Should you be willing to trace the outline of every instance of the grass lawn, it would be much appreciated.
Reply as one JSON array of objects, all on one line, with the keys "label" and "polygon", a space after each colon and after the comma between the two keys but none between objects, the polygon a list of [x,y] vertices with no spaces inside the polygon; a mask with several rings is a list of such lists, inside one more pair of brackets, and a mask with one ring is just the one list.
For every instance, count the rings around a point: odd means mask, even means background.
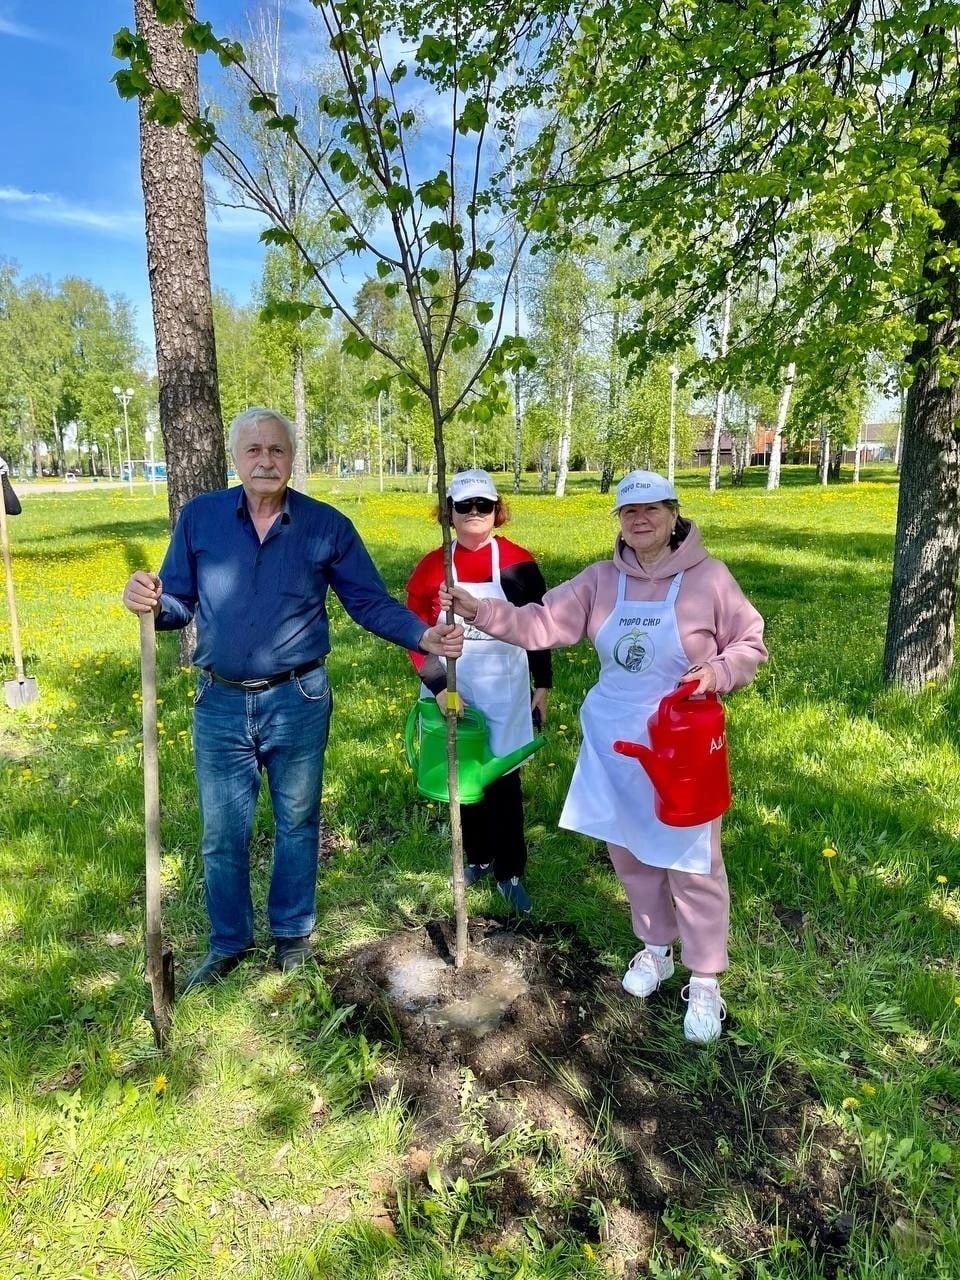
[{"label": "grass lawn", "polygon": [[[177,1004],[171,1051],[161,1060],[143,1016],[143,830],[137,623],[120,605],[120,589],[133,568],[158,565],[167,539],[166,497],[144,487],[45,494],[28,486],[10,531],[26,672],[40,683],[41,699],[17,712],[0,707],[0,1182],[0,1278],[240,1277],[261,1280],[557,1280],[626,1274],[602,1227],[613,1199],[570,1204],[576,1173],[546,1132],[532,1136],[521,1115],[500,1150],[499,1177],[544,1182],[547,1150],[555,1205],[568,1205],[567,1227],[548,1230],[533,1210],[519,1230],[503,1231],[480,1180],[449,1187],[409,1162],[412,1116],[401,1091],[370,1093],[399,1051],[395,1042],[359,1030],[331,996],[323,970],[282,977],[257,964]],[[771,658],[752,687],[727,701],[736,801],[725,822],[725,852],[733,897],[731,968],[723,983],[731,1026],[717,1047],[687,1046],[674,1010],[653,1000],[647,1012],[657,1033],[650,1080],[699,1102],[708,1131],[718,1076],[729,1070],[731,1047],[769,1065],[767,1106],[783,1111],[780,1140],[756,1132],[741,1151],[718,1140],[710,1162],[684,1165],[637,1273],[665,1278],[955,1277],[960,1274],[960,733],[960,680],[908,700],[879,681],[897,492],[891,469],[865,467],[863,483],[819,488],[807,468],[786,469],[781,491],[767,495],[760,477],[710,496],[702,472],[680,476],[682,505],[764,615]],[[332,601],[334,718],[323,799],[328,851],[318,895],[317,949],[331,964],[360,944],[451,912],[443,808],[417,800],[401,743],[404,716],[417,690],[406,655],[359,630]],[[592,842],[555,827],[578,743],[578,707],[597,670],[587,645],[557,653],[548,745],[525,767],[531,890],[538,920],[561,923],[617,975],[636,949],[619,887]],[[182,972],[204,948],[205,924],[190,741],[192,673],[178,668],[175,637],[159,639],[164,924]],[[730,1206],[726,1172],[738,1162],[785,1181],[797,1176],[811,1124],[830,1124],[857,1160],[842,1251],[816,1248],[797,1222],[768,1223],[758,1250],[749,1204]],[[573,476],[565,500],[522,492],[506,532],[535,553],[551,585],[611,551],[614,522],[594,477]],[[389,586],[399,597],[412,565],[439,537],[426,494],[348,481],[312,486],[355,520]],[[264,796],[254,842],[259,906],[271,852],[270,811]],[[781,1081],[792,1075],[810,1081],[816,1115],[799,1115]],[[13,677],[5,607],[0,613],[0,665]],[[605,1154],[599,1126],[593,1161],[602,1187]],[[465,1086],[464,1125],[480,1123]],[[830,1203],[843,1217],[844,1187]]]}]

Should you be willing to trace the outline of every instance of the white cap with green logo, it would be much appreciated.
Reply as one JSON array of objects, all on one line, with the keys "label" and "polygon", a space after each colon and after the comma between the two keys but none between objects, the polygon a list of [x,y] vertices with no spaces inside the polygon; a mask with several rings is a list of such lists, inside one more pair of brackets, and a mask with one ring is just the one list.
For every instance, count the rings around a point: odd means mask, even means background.
[{"label": "white cap with green logo", "polygon": [[641,505],[665,501],[678,501],[678,495],[675,486],[659,473],[641,470],[635,470],[626,475],[617,485],[614,511],[619,511],[623,506],[631,504]]}]

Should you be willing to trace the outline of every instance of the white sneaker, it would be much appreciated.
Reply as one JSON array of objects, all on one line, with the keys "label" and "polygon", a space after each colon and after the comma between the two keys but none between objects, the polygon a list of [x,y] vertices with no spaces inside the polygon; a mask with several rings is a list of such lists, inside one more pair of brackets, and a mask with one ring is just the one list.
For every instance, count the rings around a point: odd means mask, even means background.
[{"label": "white sneaker", "polygon": [[670,978],[675,973],[671,947],[664,956],[644,948],[634,956],[622,980],[622,986],[630,994],[640,998],[646,998],[654,993],[662,982]]},{"label": "white sneaker", "polygon": [[718,1038],[721,1032],[721,1025],[727,1014],[727,1007],[720,994],[719,987],[716,981],[711,982],[694,979],[682,990],[681,998],[689,1004],[684,1020],[684,1033],[687,1040],[700,1044],[706,1044]]}]

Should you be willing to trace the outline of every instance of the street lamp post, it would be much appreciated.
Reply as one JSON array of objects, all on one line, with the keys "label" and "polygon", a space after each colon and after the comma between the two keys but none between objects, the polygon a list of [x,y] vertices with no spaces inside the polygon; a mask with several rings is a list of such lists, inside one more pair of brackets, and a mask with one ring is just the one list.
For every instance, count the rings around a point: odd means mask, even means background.
[{"label": "street lamp post", "polygon": [[148,428],[145,433],[145,439],[149,447],[149,463],[151,479],[151,490],[152,496],[156,496],[156,474],[153,443],[154,439],[154,432],[152,428]]},{"label": "street lamp post", "polygon": [[667,479],[672,485],[674,481],[676,457],[676,396],[677,382],[680,371],[676,363],[672,363],[669,370],[671,380],[670,387],[668,459]]},{"label": "street lamp post", "polygon": [[133,491],[133,478],[129,436],[128,415],[127,409],[129,402],[135,394],[134,389],[130,388],[122,389],[118,386],[114,386],[112,390],[114,394],[122,404],[128,473],[128,485],[131,496]]},{"label": "street lamp post", "polygon": [[107,474],[107,479],[112,480],[112,465],[109,447],[109,434],[107,434],[106,439]]},{"label": "street lamp post", "polygon": [[118,463],[118,478],[123,479],[122,474],[123,458],[121,441],[122,439],[122,430],[118,425],[114,430]]}]

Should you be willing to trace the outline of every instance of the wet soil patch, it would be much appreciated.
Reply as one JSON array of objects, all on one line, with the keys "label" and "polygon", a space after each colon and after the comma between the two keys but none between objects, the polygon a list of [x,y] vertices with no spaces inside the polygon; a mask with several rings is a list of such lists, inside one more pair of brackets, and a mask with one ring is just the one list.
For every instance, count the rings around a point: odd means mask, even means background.
[{"label": "wet soil patch", "polygon": [[877,1222],[878,1206],[858,1178],[859,1158],[847,1135],[826,1120],[816,1088],[793,1063],[771,1060],[739,1038],[732,1018],[718,1044],[702,1049],[683,1039],[681,981],[673,979],[650,1001],[640,1002],[623,993],[619,978],[570,927],[474,918],[469,964],[455,969],[453,921],[439,921],[367,944],[342,959],[329,978],[338,1003],[353,1006],[352,1025],[370,1038],[394,1045],[390,1068],[374,1081],[374,1097],[400,1086],[415,1125],[406,1170],[416,1194],[471,1202],[478,1247],[523,1229],[532,1220],[545,1243],[570,1235],[606,1252],[617,1275],[638,1275],[654,1246],[676,1262],[715,1249],[740,1266],[798,1248],[811,1251],[821,1274],[829,1278],[841,1268],[857,1223]]}]

